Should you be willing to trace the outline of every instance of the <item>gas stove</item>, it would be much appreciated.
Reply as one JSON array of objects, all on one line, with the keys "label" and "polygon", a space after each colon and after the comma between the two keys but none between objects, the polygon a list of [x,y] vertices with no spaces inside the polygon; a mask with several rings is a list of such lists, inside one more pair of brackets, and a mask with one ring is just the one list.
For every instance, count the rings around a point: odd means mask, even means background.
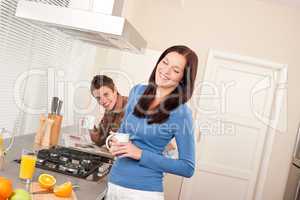
[{"label": "gas stove", "polygon": [[70,148],[62,147],[58,146],[50,149],[45,149],[38,151],[37,158],[36,167],[39,168],[61,173],[64,174],[80,178],[96,181],[104,177],[109,173],[113,160],[110,158],[77,150]]}]

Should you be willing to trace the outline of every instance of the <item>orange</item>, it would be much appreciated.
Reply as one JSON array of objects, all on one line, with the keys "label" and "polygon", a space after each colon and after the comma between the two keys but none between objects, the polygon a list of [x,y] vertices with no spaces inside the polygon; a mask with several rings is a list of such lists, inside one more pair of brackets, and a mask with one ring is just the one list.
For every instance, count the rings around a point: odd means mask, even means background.
[{"label": "orange", "polygon": [[[0,200],[6,200],[8,198],[5,198],[1,196],[0,195]],[[0,176],[0,180],[4,179],[4,177]]]},{"label": "orange", "polygon": [[0,180],[0,197],[3,197],[1,198],[6,199],[12,195],[13,191],[12,182],[9,180],[3,177],[1,177]]},{"label": "orange", "polygon": [[56,183],[56,180],[54,176],[47,174],[42,174],[38,177],[38,181],[41,187],[45,189],[49,189],[53,187]]},{"label": "orange", "polygon": [[73,189],[72,188],[72,184],[71,182],[67,182],[63,184],[58,186],[55,186],[53,191],[56,196],[61,197],[70,197],[72,193]]}]

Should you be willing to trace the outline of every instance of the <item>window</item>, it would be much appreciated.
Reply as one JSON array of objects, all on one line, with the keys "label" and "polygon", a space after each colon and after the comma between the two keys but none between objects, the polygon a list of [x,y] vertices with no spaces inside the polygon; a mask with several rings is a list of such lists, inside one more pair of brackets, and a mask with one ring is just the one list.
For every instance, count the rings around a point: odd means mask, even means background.
[{"label": "window", "polygon": [[[73,80],[84,77],[85,70],[80,74],[76,73],[72,68],[74,64],[74,57],[77,57],[76,63],[80,63],[79,67],[83,68],[87,65],[93,65],[96,52],[95,47],[72,39],[58,30],[39,26],[14,16],[18,0],[0,0],[0,128],[5,128],[12,131],[15,124],[19,130],[17,134],[33,132],[37,129],[40,113],[47,113],[52,95],[60,95],[64,100],[66,92],[62,94],[57,90],[59,78],[55,80],[54,86],[50,85],[48,79],[54,74],[48,74],[63,69],[64,75],[61,79],[68,77]],[[70,0],[39,0],[42,2],[62,6],[67,6]],[[64,112],[69,113],[65,121],[72,121],[73,115],[72,106],[68,105],[68,108],[63,107]],[[36,112],[21,112],[20,105],[33,109]],[[25,75],[30,72],[30,76]],[[75,73],[75,79],[73,74],[71,73]]]}]

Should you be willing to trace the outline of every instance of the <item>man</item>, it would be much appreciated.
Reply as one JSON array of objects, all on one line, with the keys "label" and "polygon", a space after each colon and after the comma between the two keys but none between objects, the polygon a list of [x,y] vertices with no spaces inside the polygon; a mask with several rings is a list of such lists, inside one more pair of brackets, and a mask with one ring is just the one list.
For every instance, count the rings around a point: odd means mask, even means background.
[{"label": "man", "polygon": [[119,129],[122,119],[124,116],[125,107],[127,103],[128,97],[120,95],[113,81],[110,77],[103,75],[96,75],[93,79],[91,83],[90,89],[91,93],[100,105],[104,107],[105,111],[104,115],[100,122],[98,128],[94,127],[94,131],[90,131],[90,136],[92,141],[99,146],[101,146],[105,144],[106,139],[111,131],[115,132]]},{"label": "man", "polygon": [[[115,132],[119,129],[120,125],[125,113],[125,107],[128,101],[128,97],[120,95],[113,81],[110,77],[103,75],[95,75],[91,83],[90,89],[91,93],[100,105],[104,107],[105,113],[99,124],[97,128],[95,127],[93,131],[90,131],[90,136],[92,141],[99,146],[101,146],[105,144],[106,139],[111,131]],[[167,146],[163,154],[168,157],[175,158],[177,154],[173,152],[176,150],[176,144],[172,144],[171,141]]]}]

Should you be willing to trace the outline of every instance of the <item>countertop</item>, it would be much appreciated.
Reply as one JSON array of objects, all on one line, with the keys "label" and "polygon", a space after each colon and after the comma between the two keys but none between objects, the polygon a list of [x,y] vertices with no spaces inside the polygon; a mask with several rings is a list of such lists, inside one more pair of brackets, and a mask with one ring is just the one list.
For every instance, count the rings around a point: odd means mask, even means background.
[{"label": "countertop", "polygon": [[[88,181],[86,180],[57,173],[45,170],[39,169],[37,168],[35,173],[34,180],[37,180],[37,177],[43,172],[50,174],[55,176],[58,184],[62,183],[66,181],[70,181],[79,185],[80,186],[79,190],[76,190],[76,193],[78,200],[101,200],[105,195],[107,187],[107,180],[104,179],[97,182]],[[18,179],[19,171],[19,164],[15,163],[13,160],[20,157],[20,154],[23,148],[31,149],[34,139],[34,134],[29,135],[24,135],[16,137],[14,145],[11,151],[7,154],[6,159],[6,164],[4,170],[0,171],[0,175],[8,178],[13,181],[14,188],[21,188],[25,189],[27,186]]]}]

